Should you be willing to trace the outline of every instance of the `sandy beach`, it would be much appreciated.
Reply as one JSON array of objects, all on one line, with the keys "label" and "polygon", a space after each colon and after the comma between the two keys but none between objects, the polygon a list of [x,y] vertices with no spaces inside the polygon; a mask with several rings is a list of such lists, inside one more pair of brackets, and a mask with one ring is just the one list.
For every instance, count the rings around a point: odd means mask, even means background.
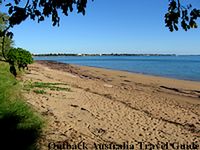
[{"label": "sandy beach", "polygon": [[24,86],[29,83],[39,82],[46,83],[50,83],[55,85],[61,89],[69,89],[67,90],[53,90],[49,88],[44,89],[46,93],[40,94],[36,93],[32,90],[28,91],[24,90],[23,94],[29,104],[43,116],[46,120],[47,124],[42,137],[39,142],[41,149],[60,149],[69,146],[73,147],[79,146],[83,149],[130,149],[168,149],[182,148],[189,149],[200,149],[200,82],[185,81],[132,73],[120,71],[116,71],[92,67],[78,66],[46,61],[38,61],[29,66],[29,70],[19,79],[23,81]]}]

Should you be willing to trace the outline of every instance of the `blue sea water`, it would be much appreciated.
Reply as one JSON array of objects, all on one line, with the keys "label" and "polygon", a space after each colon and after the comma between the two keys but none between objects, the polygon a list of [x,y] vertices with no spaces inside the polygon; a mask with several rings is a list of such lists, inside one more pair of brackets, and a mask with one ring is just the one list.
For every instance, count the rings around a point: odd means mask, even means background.
[{"label": "blue sea water", "polygon": [[116,70],[120,70],[137,73],[148,74],[158,76],[173,78],[187,80],[200,81],[200,56],[79,56],[41,56],[37,57],[34,57],[35,60],[48,60],[60,62],[64,63],[75,64],[85,66],[90,66],[111,69]]}]

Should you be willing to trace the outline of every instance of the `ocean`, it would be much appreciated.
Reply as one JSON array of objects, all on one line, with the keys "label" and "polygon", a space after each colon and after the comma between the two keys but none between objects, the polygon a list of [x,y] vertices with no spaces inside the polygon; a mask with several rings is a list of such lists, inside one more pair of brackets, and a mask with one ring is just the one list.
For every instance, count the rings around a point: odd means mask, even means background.
[{"label": "ocean", "polygon": [[34,60],[48,60],[60,62],[65,63],[80,65],[84,66],[88,66],[104,68],[115,70],[119,70],[131,72],[144,74],[158,76],[178,79],[196,81],[200,81],[200,56],[36,56],[35,55]]}]

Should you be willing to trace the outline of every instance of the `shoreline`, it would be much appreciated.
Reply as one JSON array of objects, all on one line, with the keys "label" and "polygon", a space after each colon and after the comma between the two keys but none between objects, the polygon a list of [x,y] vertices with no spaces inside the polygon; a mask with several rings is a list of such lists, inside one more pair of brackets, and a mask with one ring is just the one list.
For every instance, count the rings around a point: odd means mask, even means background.
[{"label": "shoreline", "polygon": [[189,81],[185,81],[130,73],[122,71],[115,71],[106,69],[57,63],[57,62],[39,61],[29,66],[30,70],[22,77],[23,84],[32,83],[39,83],[45,85],[58,86],[52,90],[52,88],[43,88],[44,94],[35,93],[34,90],[42,90],[39,88],[31,89],[23,94],[29,104],[41,113],[48,121],[48,126],[45,130],[42,138],[40,142],[44,149],[47,149],[48,143],[53,142],[59,144],[67,141],[69,144],[78,143],[82,141],[91,147],[88,149],[92,149],[92,143],[102,144],[119,143],[128,142],[132,143],[137,147],[138,142],[157,144],[161,142],[167,142],[172,143],[177,142],[185,144],[195,142],[200,146],[200,87],[200,83]]},{"label": "shoreline", "polygon": [[[181,79],[172,78],[159,76],[147,74],[133,72],[121,70],[114,70],[112,69],[99,67],[85,66],[73,64],[68,64],[60,62],[54,61],[38,60],[40,61],[35,61],[35,62],[46,66],[56,70],[66,71],[76,75],[81,73],[79,72],[81,71],[77,72],[77,67],[78,69],[78,70],[83,69],[84,74],[86,69],[87,72],[87,70],[90,71],[90,70],[97,71],[101,72],[101,71],[109,73],[115,73],[119,75],[120,74],[125,74],[131,77],[131,76],[136,78],[135,80],[140,82],[144,82],[141,80],[145,80],[145,84],[152,84],[150,83],[157,84],[164,84],[160,86],[164,86],[167,85],[170,90],[170,87],[174,88],[178,87],[176,88],[184,89],[184,88],[188,89],[192,89],[198,91],[196,92],[200,92],[200,81],[183,80]],[[68,66],[68,68],[64,68],[67,66]],[[98,74],[94,74],[97,76],[98,76]],[[168,82],[170,84],[165,84]],[[147,80],[150,80],[148,83]],[[142,77],[142,79],[139,78]],[[173,83],[176,82],[175,84]]]},{"label": "shoreline", "polygon": [[165,78],[175,80],[185,81],[198,82],[200,83],[200,80],[196,80],[188,79],[180,78],[165,76],[157,75],[155,74],[145,73],[133,71],[124,70],[120,70],[109,68],[104,67],[90,66],[81,65],[68,63],[59,62],[54,60],[35,60],[35,62],[45,61],[48,62],[55,62],[57,63],[70,65],[80,67],[86,67],[97,68],[109,70],[114,71],[118,71],[130,73],[135,74],[148,76],[155,77]]}]

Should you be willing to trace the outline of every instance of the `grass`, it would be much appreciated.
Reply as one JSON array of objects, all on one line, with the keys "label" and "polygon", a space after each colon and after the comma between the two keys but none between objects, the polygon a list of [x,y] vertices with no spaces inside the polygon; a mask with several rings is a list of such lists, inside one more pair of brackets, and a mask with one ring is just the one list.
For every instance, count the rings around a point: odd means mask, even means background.
[{"label": "grass", "polygon": [[21,87],[17,80],[14,77],[9,71],[9,67],[8,64],[0,62],[0,144],[1,148],[6,147],[4,148],[9,149],[34,150],[37,149],[37,141],[41,134],[42,128],[44,125],[44,123],[40,116],[29,106],[26,104],[21,95]]},{"label": "grass", "polygon": [[36,88],[40,88],[38,89],[42,88],[42,90],[34,90],[34,92],[38,94],[42,94],[47,93],[43,90],[45,89],[49,89],[55,91],[66,91],[70,92],[72,90],[69,88],[65,88],[57,86],[55,85],[66,85],[68,84],[60,83],[50,83],[40,82],[36,82],[32,83],[30,82],[27,84],[25,84],[24,89],[28,91],[31,91],[29,90]]},{"label": "grass", "polygon": [[43,90],[33,90],[34,93],[39,94],[45,94],[47,93]]}]

